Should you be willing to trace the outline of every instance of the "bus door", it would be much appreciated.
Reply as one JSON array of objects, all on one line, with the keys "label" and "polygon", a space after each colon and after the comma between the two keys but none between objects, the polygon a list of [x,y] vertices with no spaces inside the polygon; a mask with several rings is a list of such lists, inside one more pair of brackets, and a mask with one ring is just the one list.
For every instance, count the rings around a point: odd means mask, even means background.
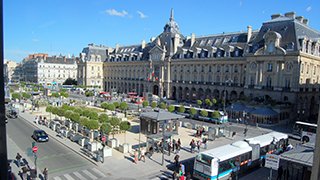
[{"label": "bus door", "polygon": [[259,160],[260,158],[260,145],[258,144],[251,144],[249,145],[253,148],[252,149],[251,161]]}]

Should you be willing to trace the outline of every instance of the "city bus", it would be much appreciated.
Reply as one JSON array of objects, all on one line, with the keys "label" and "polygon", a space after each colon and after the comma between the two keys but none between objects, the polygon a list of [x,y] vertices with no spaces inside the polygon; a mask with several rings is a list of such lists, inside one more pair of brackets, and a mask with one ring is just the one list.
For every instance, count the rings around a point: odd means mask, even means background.
[{"label": "city bus", "polygon": [[194,168],[193,177],[202,180],[209,180],[207,179],[215,180],[219,179],[220,180],[228,179],[234,171],[236,173],[243,172],[257,166],[263,164],[265,158],[265,154],[275,153],[279,153],[281,151],[278,151],[279,147],[286,144],[288,141],[288,136],[285,134],[277,132],[271,132],[263,135],[241,141],[239,141],[226,145],[202,152],[197,155],[194,162]]},{"label": "city bus", "polygon": [[316,138],[317,124],[310,123],[298,121],[297,120],[293,128],[293,135],[295,135],[299,136],[300,140],[304,142],[315,142]]}]

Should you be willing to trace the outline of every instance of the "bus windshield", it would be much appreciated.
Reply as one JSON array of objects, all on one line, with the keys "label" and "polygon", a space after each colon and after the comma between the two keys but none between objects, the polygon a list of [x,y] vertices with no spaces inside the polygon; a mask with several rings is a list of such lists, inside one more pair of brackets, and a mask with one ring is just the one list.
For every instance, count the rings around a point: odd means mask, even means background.
[{"label": "bus windshield", "polygon": [[301,136],[303,131],[306,132],[312,133],[316,133],[317,124],[308,123],[299,121],[297,121],[294,126],[293,129],[293,134],[295,134]]},{"label": "bus windshield", "polygon": [[203,154],[199,154],[199,156],[198,154],[196,158],[197,160],[198,161],[208,165],[212,165],[211,164],[213,157]]}]

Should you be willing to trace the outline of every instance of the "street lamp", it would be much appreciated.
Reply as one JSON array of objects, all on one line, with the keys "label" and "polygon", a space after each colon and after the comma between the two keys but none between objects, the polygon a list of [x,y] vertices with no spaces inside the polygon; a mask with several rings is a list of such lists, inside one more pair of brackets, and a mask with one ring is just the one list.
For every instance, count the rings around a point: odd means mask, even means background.
[{"label": "street lamp", "polygon": [[224,102],[223,106],[224,116],[226,113],[225,107],[226,101],[226,94],[227,96],[226,91],[226,87],[227,83],[232,83],[234,82],[230,79],[229,79],[225,81],[224,90]]}]

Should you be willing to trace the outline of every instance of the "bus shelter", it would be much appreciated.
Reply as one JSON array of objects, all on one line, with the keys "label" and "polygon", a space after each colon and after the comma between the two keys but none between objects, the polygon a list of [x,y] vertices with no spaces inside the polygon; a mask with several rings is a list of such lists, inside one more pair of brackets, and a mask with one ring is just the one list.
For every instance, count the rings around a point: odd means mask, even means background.
[{"label": "bus shelter", "polygon": [[149,112],[141,113],[140,118],[140,132],[145,135],[147,136],[147,150],[151,150],[149,149],[156,150],[160,148],[164,148],[166,149],[168,142],[170,142],[172,137],[176,135],[178,135],[178,129],[180,122],[180,120],[185,117],[180,115],[179,115],[162,110],[157,111],[159,112]]}]

